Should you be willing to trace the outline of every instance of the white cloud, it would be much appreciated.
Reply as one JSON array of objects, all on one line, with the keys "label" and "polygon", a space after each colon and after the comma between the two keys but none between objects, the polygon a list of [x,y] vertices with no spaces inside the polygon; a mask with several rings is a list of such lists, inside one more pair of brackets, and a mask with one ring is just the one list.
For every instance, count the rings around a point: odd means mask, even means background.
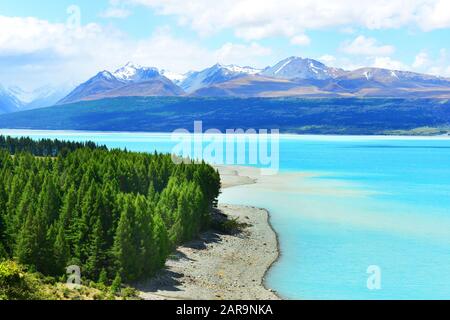
[{"label": "white cloud", "polygon": [[446,28],[450,27],[450,1],[446,0],[437,0],[433,1],[423,1],[424,3],[418,21],[418,23],[423,30],[428,31],[436,29]]},{"label": "white cloud", "polygon": [[130,60],[136,63],[147,66],[155,66],[178,72],[182,66],[183,54],[187,57],[184,65],[189,67],[193,64],[195,65],[200,60],[206,58],[206,53],[198,46],[194,43],[173,37],[168,27],[162,27],[155,31],[151,37],[131,44],[132,46],[129,51],[130,51],[128,60]]},{"label": "white cloud", "polygon": [[283,0],[226,0],[222,1],[200,0],[193,1],[181,0],[122,0],[131,3],[144,5],[156,10],[160,15],[170,15],[178,17],[180,24],[187,25],[202,35],[209,34],[226,29],[232,29],[237,36],[249,40],[259,39],[272,36],[285,36],[291,38],[310,29],[361,27],[371,29],[379,29],[398,28],[404,26],[420,27],[423,31],[450,27],[450,2],[446,0],[378,0],[365,1],[357,0]]},{"label": "white cloud", "polygon": [[104,11],[100,13],[100,16],[104,18],[117,18],[121,19],[126,18],[130,16],[132,12],[126,7],[126,3],[121,1],[122,0],[110,0],[109,3],[109,7]]},{"label": "white cloud", "polygon": [[336,57],[332,55],[327,54],[322,56],[317,59],[325,64],[327,64],[331,66],[335,61],[336,63]]},{"label": "white cloud", "polygon": [[[216,48],[206,48],[198,42],[179,38],[171,34],[170,29],[160,29],[144,40],[132,40],[118,30],[93,23],[75,27],[62,23],[53,23],[35,18],[13,17],[0,16],[0,83],[22,82],[38,86],[47,82],[59,83],[68,79],[78,82],[86,79],[97,71],[105,69],[111,70],[130,60],[145,65],[156,66],[178,72],[207,67],[217,62],[243,64],[258,66],[261,61],[275,63],[267,57],[274,55],[281,59],[284,52],[274,54],[271,49],[260,45],[257,40],[280,35],[295,45],[307,45],[312,41],[306,34],[308,30],[330,28],[341,30],[383,29],[414,26],[426,30],[450,27],[450,0],[373,0],[369,2],[358,0],[282,0],[225,0],[221,1],[201,0],[111,0],[108,9],[101,14],[106,17],[125,17],[131,9],[128,4],[141,4],[154,9],[158,14],[175,16],[179,24],[197,31],[200,35],[210,35],[223,30],[230,30],[246,41],[242,43],[226,43]],[[350,56],[324,55],[319,59],[330,65],[351,69],[361,66],[377,66],[404,69],[404,64],[391,58],[395,50],[392,45],[380,44],[373,38],[359,36],[342,46],[341,50]],[[410,67],[419,72],[450,75],[450,64],[448,54],[444,51],[438,55],[423,51],[418,53]]]},{"label": "white cloud", "polygon": [[355,28],[351,27],[344,27],[340,29],[340,32],[346,34],[356,34],[357,32],[357,30]]},{"label": "white cloud", "polygon": [[97,24],[81,25],[73,28],[71,24],[54,23],[34,18],[24,18],[0,16],[0,65],[2,72],[0,76],[0,82],[19,84],[23,86],[40,85],[49,83],[56,84],[67,81],[76,82],[88,76],[97,68],[106,68],[117,64],[126,55],[130,54],[128,47],[128,42],[122,34],[116,30],[103,27]]},{"label": "white cloud", "polygon": [[404,71],[412,70],[412,67],[400,61],[387,56],[340,56],[336,57],[331,55],[325,55],[318,58],[318,60],[331,67],[341,68],[348,71],[354,70],[365,67],[371,67],[387,69],[400,70],[406,70]]},{"label": "white cloud", "polygon": [[388,56],[339,56],[335,57],[330,55],[325,55],[319,58],[319,60],[328,65],[334,67],[342,68],[346,70],[355,70],[364,67],[372,67],[396,70],[409,71],[440,76],[445,76],[450,77],[450,60],[446,49],[441,49],[437,55],[434,55],[427,51],[423,51],[419,52],[410,64],[401,61]]},{"label": "white cloud", "polygon": [[221,48],[216,51],[214,55],[217,61],[224,64],[236,64],[251,66],[255,66],[255,57],[261,57],[268,56],[272,54],[272,50],[268,48],[262,46],[254,42],[249,45],[228,43],[224,44]]},{"label": "white cloud", "polygon": [[100,14],[101,17],[106,18],[118,18],[120,19],[129,17],[131,15],[131,11],[126,9],[114,7],[110,7]]},{"label": "white cloud", "polygon": [[380,68],[396,70],[409,70],[410,68],[406,65],[400,61],[395,60],[389,57],[375,57],[372,64],[373,67]]},{"label": "white cloud", "polygon": [[432,54],[426,51],[422,51],[417,54],[414,61],[412,65],[412,69],[417,72],[425,73],[430,74],[450,77],[450,58],[446,49],[441,49],[438,54]]},{"label": "white cloud", "polygon": [[427,52],[426,52],[423,51],[416,55],[414,63],[413,62],[413,67],[417,69],[429,65],[430,61],[429,60],[429,56]]},{"label": "white cloud", "polygon": [[291,38],[290,42],[294,45],[305,46],[310,45],[311,41],[311,40],[307,35],[303,34],[301,35],[295,36]]},{"label": "white cloud", "polygon": [[0,27],[2,31],[0,34],[0,54],[1,56],[19,53],[29,53],[50,48],[61,53],[66,53],[72,50],[71,42],[83,38],[89,38],[92,34],[97,34],[99,30],[97,25],[92,24],[78,28],[70,28],[64,24],[52,24],[44,20],[40,20],[35,18],[20,18],[0,16]]},{"label": "white cloud", "polygon": [[397,70],[418,72],[419,73],[450,77],[450,57],[446,49],[440,49],[437,55],[425,50],[418,52],[413,60],[409,64],[389,56],[362,56],[340,55],[341,56],[323,55],[317,59],[329,66],[341,68],[347,70],[355,70],[364,67],[372,67]]},{"label": "white cloud", "polygon": [[382,45],[378,44],[377,40],[373,38],[369,38],[362,36],[358,36],[352,41],[344,43],[341,47],[341,51],[348,54],[354,55],[373,56],[377,56],[381,55],[384,56],[388,56],[395,52],[395,48],[390,45]]},{"label": "white cloud", "polygon": [[245,44],[228,43],[216,49],[207,49],[194,41],[178,38],[172,35],[169,28],[161,28],[155,31],[153,35],[143,40],[131,40],[119,31],[96,24],[82,25],[78,28],[72,28],[64,24],[56,24],[33,18],[13,18],[0,16],[0,70],[0,83],[7,85],[17,84],[29,88],[38,87],[47,83],[56,85],[68,81],[78,83],[87,79],[102,70],[114,70],[128,61],[132,61],[147,66],[154,66],[177,72],[185,72],[193,69],[197,70],[208,67],[217,62],[255,64],[258,57],[266,56],[271,54],[271,50],[262,46],[257,43]]}]

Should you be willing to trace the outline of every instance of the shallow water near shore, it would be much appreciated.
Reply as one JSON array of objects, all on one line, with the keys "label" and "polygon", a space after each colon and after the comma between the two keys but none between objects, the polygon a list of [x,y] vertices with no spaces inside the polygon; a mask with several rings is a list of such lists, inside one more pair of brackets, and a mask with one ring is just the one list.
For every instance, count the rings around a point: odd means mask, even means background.
[{"label": "shallow water near shore", "polygon": [[[261,177],[258,184],[236,187],[224,191],[220,201],[265,207],[271,214],[273,227],[279,234],[282,257],[269,273],[266,284],[279,292],[281,296],[290,299],[448,299],[450,295],[450,168],[450,141],[446,139],[401,138],[345,137],[311,138],[300,138],[282,140],[281,157],[283,173],[274,177]],[[381,289],[372,291],[367,288],[367,268],[374,265],[381,269]],[[292,172],[312,172],[313,177],[296,177]]]},{"label": "shallow water near shore", "polygon": [[[295,136],[282,136],[280,143],[280,157],[281,173],[275,176],[262,176],[256,184],[225,189],[219,200],[224,203],[250,205],[268,209],[271,214],[271,222],[280,239],[281,257],[268,274],[267,286],[277,291],[282,297],[292,299],[450,299],[450,139],[445,138]],[[170,152],[175,144],[167,134],[21,131],[0,130],[1,134],[82,141],[90,140],[116,148],[126,148],[133,151],[151,151]],[[367,288],[367,268],[374,265],[381,269],[381,289],[372,291]],[[303,176],[297,173],[310,173]]]}]

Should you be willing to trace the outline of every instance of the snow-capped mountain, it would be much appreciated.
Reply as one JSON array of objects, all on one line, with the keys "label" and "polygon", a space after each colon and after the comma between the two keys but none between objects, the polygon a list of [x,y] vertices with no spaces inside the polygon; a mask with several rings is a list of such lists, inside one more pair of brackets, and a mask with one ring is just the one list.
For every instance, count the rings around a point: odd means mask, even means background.
[{"label": "snow-capped mountain", "polygon": [[113,74],[108,71],[102,71],[84,83],[83,83],[76,88],[68,95],[58,102],[58,104],[63,104],[78,101],[86,97],[107,91],[126,85],[123,81],[118,80]]},{"label": "snow-capped mountain", "polygon": [[131,63],[127,63],[126,65],[118,69],[113,73],[106,71],[102,71],[92,78],[80,85],[67,96],[58,103],[65,104],[83,100],[93,100],[111,97],[132,96],[171,96],[184,94],[183,90],[166,77],[160,73],[159,69],[152,67],[144,67]]},{"label": "snow-capped mountain", "polygon": [[8,90],[15,98],[21,102],[20,110],[26,110],[40,108],[54,105],[68,94],[73,87],[67,84],[65,84],[59,87],[54,87],[49,85],[38,88],[34,90],[25,90],[17,86],[9,87]]},{"label": "snow-capped mountain", "polygon": [[64,84],[57,87],[47,85],[34,90],[25,90],[16,86],[11,86],[6,89],[0,86],[0,114],[86,100],[96,100],[113,97],[166,96],[197,96],[220,97],[226,96],[241,97],[388,97],[411,98],[450,98],[450,79],[441,77],[411,72],[378,68],[362,68],[351,71],[329,67],[318,61],[312,59],[296,57],[289,57],[263,70],[235,65],[217,64],[201,71],[192,71],[185,74],[176,73],[154,67],[145,67],[130,62],[113,72],[104,70],[78,86]]},{"label": "snow-capped mountain", "polygon": [[15,97],[7,90],[0,85],[0,114],[4,113],[8,113],[12,112],[19,111],[19,109],[22,105],[20,101]]},{"label": "snow-capped mountain", "polygon": [[8,88],[8,91],[19,100],[24,103],[26,104],[31,102],[35,99],[35,95],[34,91],[26,91],[21,88],[17,86],[13,86]]},{"label": "snow-capped mountain", "polygon": [[195,96],[206,96],[210,97],[221,96],[256,97],[383,97],[424,98],[450,98],[450,79],[410,72],[375,68],[364,68],[352,71],[345,71],[341,69],[331,68],[315,60],[291,57],[277,63],[275,66],[264,69],[261,73],[245,77],[233,77],[224,81],[210,81],[205,85],[205,81],[201,83],[194,83],[195,90],[190,93]]},{"label": "snow-capped mountain", "polygon": [[368,81],[376,81],[382,83],[404,82],[403,83],[409,82],[435,84],[448,84],[449,79],[434,76],[430,75],[422,74],[406,71],[394,70],[378,68],[361,68],[356,70],[347,72],[339,78],[344,79],[354,80],[358,79]]},{"label": "snow-capped mountain", "polygon": [[298,57],[289,57],[273,66],[265,69],[261,72],[261,75],[268,77],[293,80],[296,79],[324,80],[336,78],[345,73],[343,70],[329,67],[318,61],[311,59],[305,59]]},{"label": "snow-capped mountain", "polygon": [[137,64],[133,64],[132,62],[128,62],[125,66],[121,67],[112,74],[116,79],[126,82],[141,82],[159,77],[162,76],[161,75],[158,69],[153,67],[144,67]]},{"label": "snow-capped mountain", "polygon": [[401,97],[447,97],[450,93],[450,83],[449,79],[402,71],[372,68],[364,68],[352,71],[345,71],[341,69],[329,67],[318,61],[306,58],[291,57],[278,62],[275,66],[260,70],[250,67],[217,64],[202,71],[179,74],[153,67],[145,67],[132,63],[128,63],[114,72],[104,71],[79,86],[59,103],[68,103],[84,100],[96,100],[106,98],[128,96],[182,96],[186,95],[197,96],[279,97],[290,96],[329,97],[347,97],[351,96],[362,97],[396,96]]},{"label": "snow-capped mountain", "polygon": [[227,65],[217,64],[213,66],[202,71],[196,72],[191,72],[186,75],[186,79],[179,84],[187,93],[191,93],[196,91],[202,88],[211,86],[216,84],[221,83],[235,79],[241,77],[257,74],[262,71],[251,67],[242,67],[234,65]]},{"label": "snow-capped mountain", "polygon": [[113,74],[117,79],[126,82],[141,82],[163,76],[167,78],[173,82],[173,83],[178,84],[185,80],[188,74],[183,74],[172,72],[168,70],[164,69],[159,69],[155,67],[146,67],[130,62],[129,61],[126,65],[118,69]]},{"label": "snow-capped mountain", "polygon": [[179,85],[191,74],[189,72],[184,74],[177,73],[162,69],[161,71],[160,69],[160,74],[171,80],[174,84]]}]

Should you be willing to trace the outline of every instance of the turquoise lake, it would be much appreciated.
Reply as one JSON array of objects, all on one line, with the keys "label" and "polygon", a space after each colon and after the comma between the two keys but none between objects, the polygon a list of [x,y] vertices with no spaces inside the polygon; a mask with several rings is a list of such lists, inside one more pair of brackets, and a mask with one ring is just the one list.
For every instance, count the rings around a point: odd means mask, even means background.
[{"label": "turquoise lake", "polygon": [[[280,239],[281,257],[269,272],[267,278],[267,286],[274,289],[283,297],[289,299],[450,299],[450,138],[375,137],[297,136],[281,136],[280,147],[280,174],[260,184],[236,187],[224,190],[220,200],[226,203],[249,205],[266,208],[270,211],[272,224]],[[170,140],[170,134],[63,132],[0,130],[0,134],[38,138],[54,138],[78,141],[90,140],[115,148],[126,148],[133,151],[151,151],[170,152],[176,143]],[[377,266],[381,271],[381,288],[377,290],[368,290],[367,283],[369,266]],[[308,173],[307,177],[291,173]]]}]

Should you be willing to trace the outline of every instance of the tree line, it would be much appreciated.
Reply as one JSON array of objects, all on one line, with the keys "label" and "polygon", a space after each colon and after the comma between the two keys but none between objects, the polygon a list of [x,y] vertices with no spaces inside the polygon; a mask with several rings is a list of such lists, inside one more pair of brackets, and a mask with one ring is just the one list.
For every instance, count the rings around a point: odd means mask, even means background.
[{"label": "tree line", "polygon": [[102,149],[107,150],[106,146],[99,146],[93,142],[88,141],[86,142],[75,142],[47,139],[34,140],[28,137],[12,138],[14,137],[0,135],[0,149],[4,149],[13,155],[22,152],[28,152],[36,156],[55,156],[59,154],[85,147],[85,148],[96,149]]},{"label": "tree line", "polygon": [[127,282],[150,276],[163,267],[168,256],[175,246],[194,237],[209,224],[211,208],[216,205],[220,189],[219,173],[206,163],[174,164],[170,155],[137,153],[120,150],[108,150],[93,143],[77,143],[47,140],[36,141],[20,138],[0,137],[0,259],[12,259],[45,275],[62,277],[68,265],[79,265],[84,278],[95,281],[108,281],[119,278]]}]

